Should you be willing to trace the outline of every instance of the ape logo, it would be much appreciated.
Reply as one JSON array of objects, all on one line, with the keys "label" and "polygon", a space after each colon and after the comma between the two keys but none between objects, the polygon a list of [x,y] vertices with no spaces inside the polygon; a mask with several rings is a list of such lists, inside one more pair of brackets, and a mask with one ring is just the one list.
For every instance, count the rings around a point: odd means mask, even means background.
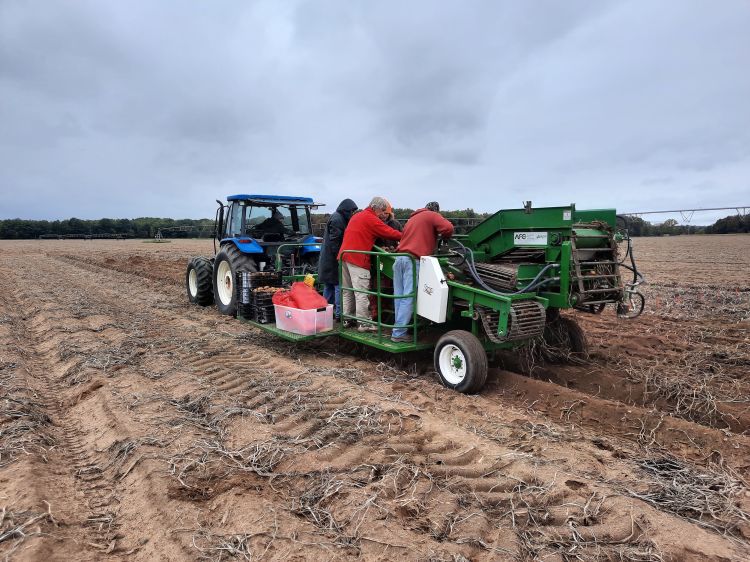
[{"label": "ape logo", "polygon": [[516,246],[531,245],[546,245],[548,240],[548,232],[514,232],[514,243]]},{"label": "ape logo", "polygon": [[433,294],[434,289],[426,284],[425,284],[423,288],[423,290],[428,296]]}]

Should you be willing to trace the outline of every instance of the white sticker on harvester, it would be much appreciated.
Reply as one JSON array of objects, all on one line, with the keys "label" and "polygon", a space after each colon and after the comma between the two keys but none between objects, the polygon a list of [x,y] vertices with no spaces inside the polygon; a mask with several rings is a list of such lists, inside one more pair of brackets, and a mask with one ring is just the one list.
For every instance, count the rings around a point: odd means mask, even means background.
[{"label": "white sticker on harvester", "polygon": [[563,213],[563,219],[564,221],[568,221],[571,220],[571,216],[572,216],[571,210],[564,210]]},{"label": "white sticker on harvester", "polygon": [[514,232],[514,243],[516,246],[531,245],[547,245],[548,236],[548,232]]}]

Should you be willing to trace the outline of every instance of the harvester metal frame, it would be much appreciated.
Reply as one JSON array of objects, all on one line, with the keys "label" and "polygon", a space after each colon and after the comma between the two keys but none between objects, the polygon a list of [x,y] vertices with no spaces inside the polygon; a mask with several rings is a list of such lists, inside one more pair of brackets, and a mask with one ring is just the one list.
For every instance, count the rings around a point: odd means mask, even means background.
[{"label": "harvester metal frame", "polygon": [[[344,314],[342,320],[330,331],[308,335],[301,335],[281,330],[273,324],[259,322],[239,314],[240,319],[284,339],[295,342],[335,336],[396,354],[434,348],[435,367],[444,385],[462,392],[477,392],[484,386],[487,373],[487,352],[520,347],[545,336],[550,325],[579,332],[568,340],[572,345],[583,346],[583,335],[573,320],[560,318],[559,310],[574,308],[585,312],[600,313],[606,304],[616,304],[619,317],[635,317],[643,308],[644,298],[636,289],[642,278],[636,267],[627,233],[616,233],[616,215],[614,209],[577,211],[574,206],[534,209],[528,204],[522,209],[498,211],[466,234],[456,236],[453,249],[426,259],[446,275],[441,281],[448,289],[445,322],[430,321],[417,315],[417,300],[429,296],[421,295],[418,274],[413,267],[413,292],[407,295],[394,295],[384,290],[383,276],[392,277],[395,258],[410,254],[392,253],[376,248],[372,251],[347,250],[343,253],[369,254],[373,265],[372,288],[366,290],[343,286],[340,261],[339,278],[342,292],[363,293],[377,299],[376,319]],[[412,322],[406,327],[385,322],[384,310],[398,298],[414,298]],[[278,246],[274,269],[282,271],[282,247],[299,247],[299,251],[316,243],[287,242]],[[392,341],[387,331],[396,328],[412,328],[412,341]],[[620,265],[634,272],[633,282],[625,283],[620,273]],[[619,261],[617,243],[624,240],[629,244],[626,255]],[[361,331],[345,323],[375,325],[375,332]],[[303,278],[292,271],[282,279],[288,283]],[[628,256],[633,267],[623,263]],[[188,292],[194,289],[188,278]]]}]

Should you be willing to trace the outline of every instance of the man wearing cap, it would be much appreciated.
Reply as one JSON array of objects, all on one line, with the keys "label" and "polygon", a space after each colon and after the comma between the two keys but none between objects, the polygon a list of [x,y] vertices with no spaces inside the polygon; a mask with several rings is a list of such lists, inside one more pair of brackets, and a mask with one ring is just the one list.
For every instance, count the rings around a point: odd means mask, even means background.
[{"label": "man wearing cap", "polygon": [[[397,251],[411,256],[397,256],[394,265],[394,296],[407,295],[414,291],[414,282],[419,273],[419,259],[423,256],[434,254],[439,236],[446,240],[453,236],[454,228],[452,224],[439,213],[439,203],[430,201],[424,208],[416,210],[410,217],[405,225]],[[395,342],[413,342],[412,336],[407,335],[407,329],[413,322],[414,298],[394,298],[395,314],[395,326],[392,332],[391,340]]]}]

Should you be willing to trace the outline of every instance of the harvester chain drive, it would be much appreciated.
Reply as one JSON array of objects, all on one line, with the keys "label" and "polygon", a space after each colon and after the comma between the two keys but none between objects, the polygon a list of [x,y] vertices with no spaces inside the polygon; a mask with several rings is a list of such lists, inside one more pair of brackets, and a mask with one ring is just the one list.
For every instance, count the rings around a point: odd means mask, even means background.
[{"label": "harvester chain drive", "polygon": [[518,278],[518,264],[504,264],[476,263],[475,266],[476,271],[485,283],[496,289],[515,291]]},{"label": "harvester chain drive", "polygon": [[538,302],[531,300],[513,302],[511,306],[507,335],[503,336],[498,335],[499,312],[480,307],[477,310],[489,339],[495,343],[533,338],[542,335],[546,321],[546,315],[544,307]]}]

